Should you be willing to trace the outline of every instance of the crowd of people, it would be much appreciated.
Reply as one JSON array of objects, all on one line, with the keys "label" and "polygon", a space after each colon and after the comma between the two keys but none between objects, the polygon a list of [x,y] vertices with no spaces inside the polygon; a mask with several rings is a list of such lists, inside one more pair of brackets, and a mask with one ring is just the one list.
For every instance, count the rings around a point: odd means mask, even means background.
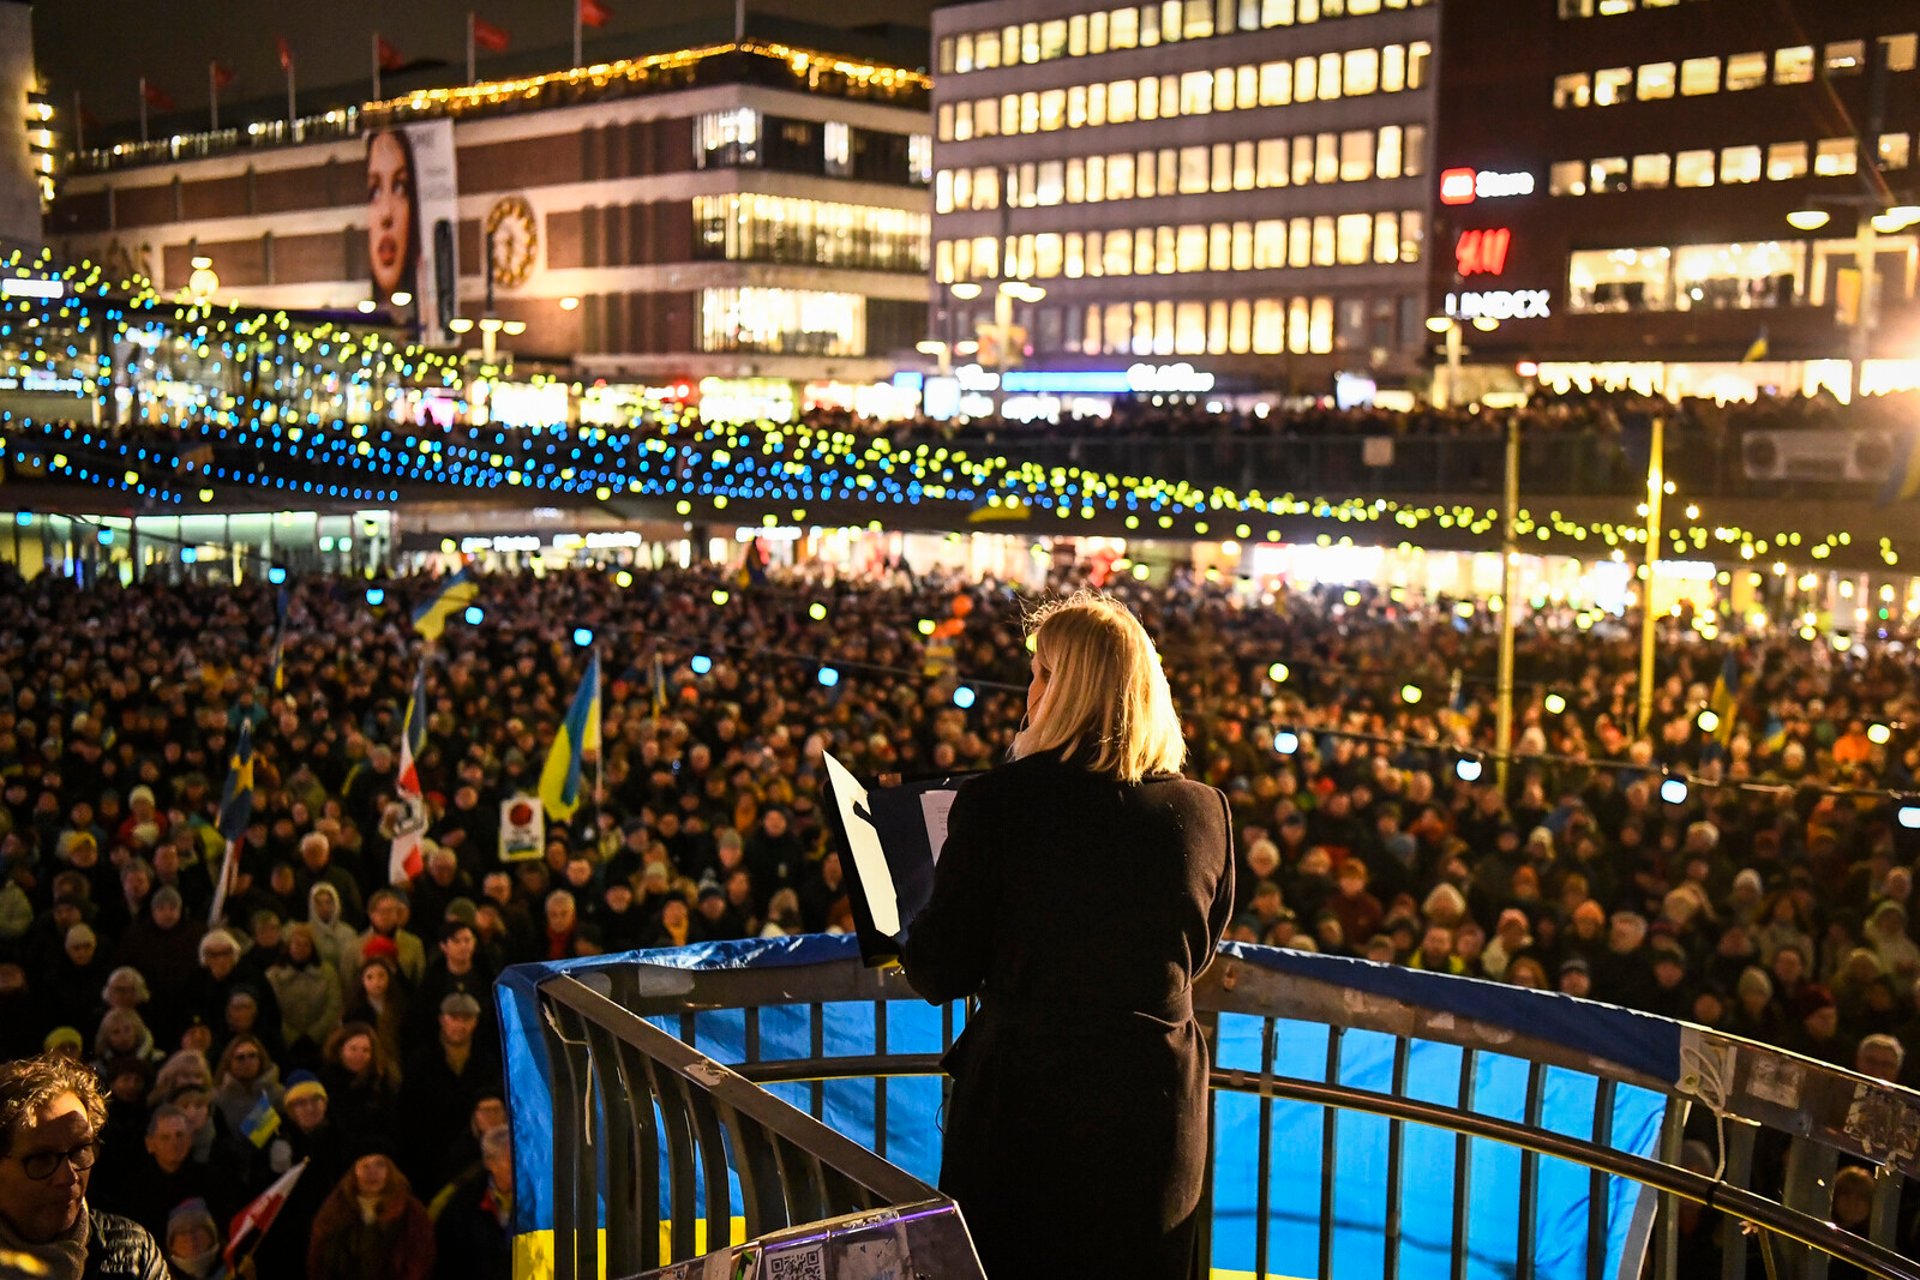
[{"label": "crowd of people", "polygon": [[[56,1052],[96,1071],[108,1098],[90,1200],[151,1229],[179,1277],[213,1275],[236,1212],[290,1168],[305,1169],[254,1256],[257,1275],[349,1280],[508,1275],[513,1180],[491,980],[508,964],[646,947],[852,928],[844,874],[820,816],[824,750],[869,776],[986,768],[1003,759],[1024,705],[1026,594],[896,562],[865,572],[642,569],[483,575],[478,626],[455,621],[428,651],[408,625],[430,582],[399,579],[371,606],[363,583],[316,577],[288,583],[283,679],[271,675],[280,592],[265,583],[0,581],[0,1059]],[[1651,729],[1637,732],[1632,638],[1544,611],[1521,624],[1516,759],[1506,780],[1456,767],[1463,754],[1492,749],[1494,635],[1441,599],[1193,577],[1150,583],[1083,565],[1052,585],[1097,579],[1131,605],[1160,644],[1189,743],[1189,771],[1229,795],[1239,860],[1232,937],[1570,992],[1716,1027],[1889,1079],[1910,1080],[1920,1042],[1912,865],[1920,840],[1898,817],[1920,765],[1913,669],[1897,642],[1831,648],[1757,636],[1740,653],[1728,734],[1707,737],[1695,720],[1725,670],[1725,652],[1676,625],[1663,646]],[[551,817],[535,857],[502,860],[502,800],[531,792],[587,660],[585,628],[605,671],[602,753],[577,813]],[[426,745],[416,761],[429,809],[422,871],[398,884],[389,873],[402,719],[420,663],[426,662]],[[240,728],[250,726],[257,800],[217,922],[209,919],[225,847],[214,817]],[[1667,774],[1693,780],[1683,801],[1661,795]]]}]

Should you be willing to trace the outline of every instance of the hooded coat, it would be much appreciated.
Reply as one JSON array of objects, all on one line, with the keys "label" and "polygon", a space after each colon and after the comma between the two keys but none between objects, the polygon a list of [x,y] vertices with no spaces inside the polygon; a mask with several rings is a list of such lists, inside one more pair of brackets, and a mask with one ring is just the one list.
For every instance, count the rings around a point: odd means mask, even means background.
[{"label": "hooded coat", "polygon": [[323,881],[313,885],[308,894],[308,923],[313,933],[317,952],[323,961],[334,966],[340,975],[343,989],[351,982],[359,962],[359,933],[344,921],[339,893],[332,884]]},{"label": "hooded coat", "polygon": [[349,1168],[314,1217],[307,1269],[309,1280],[431,1280],[435,1248],[434,1229],[423,1205],[411,1193],[410,1184],[397,1168],[390,1169],[385,1190],[363,1209],[353,1170]]}]

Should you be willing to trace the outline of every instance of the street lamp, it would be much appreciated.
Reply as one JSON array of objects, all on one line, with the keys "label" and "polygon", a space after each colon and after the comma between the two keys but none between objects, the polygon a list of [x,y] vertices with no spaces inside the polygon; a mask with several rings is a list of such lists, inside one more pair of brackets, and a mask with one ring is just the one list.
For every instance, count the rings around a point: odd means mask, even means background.
[{"label": "street lamp", "polygon": [[[1465,325],[1457,318],[1443,315],[1428,317],[1425,323],[1428,330],[1443,337],[1447,373],[1444,384],[1444,394],[1440,394],[1440,384],[1436,384],[1435,393],[1432,398],[1436,408],[1447,408],[1464,401],[1461,391],[1462,375],[1462,357],[1466,350],[1463,343]],[[1498,328],[1498,321],[1484,316],[1476,317],[1470,322],[1477,331],[1490,332]]]},{"label": "street lamp", "polygon": [[1920,222],[1920,205],[1896,201],[1875,191],[1850,196],[1819,197],[1816,205],[1790,212],[1785,219],[1793,229],[1807,233],[1817,232],[1830,224],[1832,214],[1820,205],[1837,205],[1855,209],[1854,254],[1859,283],[1848,323],[1849,331],[1849,400],[1861,394],[1864,365],[1870,355],[1872,335],[1878,321],[1877,241],[1880,235],[1896,234]]}]

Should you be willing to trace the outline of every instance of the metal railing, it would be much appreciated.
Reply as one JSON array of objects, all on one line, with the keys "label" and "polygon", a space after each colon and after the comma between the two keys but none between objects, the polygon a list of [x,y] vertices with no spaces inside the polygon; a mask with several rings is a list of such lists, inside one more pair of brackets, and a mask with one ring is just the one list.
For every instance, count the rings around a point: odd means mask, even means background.
[{"label": "metal railing", "polygon": [[[1488,1245],[1473,1178],[1474,1152],[1487,1143],[1518,1151],[1516,1237],[1497,1249],[1521,1280],[1535,1276],[1534,1257],[1550,1243],[1536,1219],[1547,1170],[1583,1169],[1590,1184],[1583,1275],[1602,1280],[1611,1239],[1624,1275],[1645,1247],[1655,1280],[1680,1278],[1678,1207],[1687,1200],[1717,1213],[1725,1280],[1744,1277],[1756,1249],[1771,1275],[1823,1280],[1831,1257],[1887,1280],[1920,1280],[1920,1264],[1894,1250],[1899,1205],[1920,1144],[1920,1094],[1717,1032],[1686,1029],[1689,1065],[1678,1084],[1513,1028],[1247,962],[1245,949],[1216,963],[1195,987],[1195,1005],[1216,1047],[1224,1030],[1259,1031],[1256,1060],[1231,1061],[1217,1047],[1210,1102],[1215,1129],[1258,1120],[1252,1222],[1252,1274],[1356,1274],[1469,1276]],[[951,1269],[919,1268],[925,1275],[978,1275],[978,1264],[954,1242],[952,1203],[887,1159],[889,1088],[940,1072],[935,1045],[890,1051],[888,1006],[907,1000],[937,1020],[939,1049],[951,1045],[967,1011],[957,1004],[930,1012],[898,974],[872,971],[849,959],[797,967],[697,969],[619,962],[545,978],[537,988],[553,1090],[555,1276],[627,1276],[686,1259],[697,1244],[744,1237],[748,1251],[796,1238],[832,1239],[836,1214],[874,1213],[942,1235]],[[1319,1206],[1273,1202],[1275,1164],[1303,1153],[1275,1151],[1269,1117],[1286,1105],[1323,1109]],[[1410,1154],[1416,1135],[1424,1152],[1451,1146],[1452,1233],[1431,1265],[1409,1264],[1401,1222],[1412,1207],[1441,1195],[1438,1166]],[[1864,1236],[1834,1224],[1834,1175],[1843,1160],[1870,1170],[1872,1218]],[[1658,1138],[1650,1153],[1623,1148],[1611,1130],[1619,1101],[1630,1091],[1646,1091],[1658,1107]],[[826,1092],[871,1089],[873,1150],[826,1126]],[[1706,1094],[1722,1141],[1718,1174],[1682,1159],[1690,1105]],[[1495,1114],[1475,1101],[1475,1085],[1494,1067],[1525,1071],[1525,1102],[1516,1115]],[[1592,1089],[1591,1113],[1580,1131],[1543,1119],[1542,1096],[1576,1076]],[[828,1056],[821,1027],[836,1006],[871,1024],[873,1052]],[[1358,1190],[1335,1180],[1343,1144],[1366,1144],[1384,1167],[1383,1185]],[[1458,1091],[1439,1095],[1409,1067],[1439,1048],[1458,1059]],[[1387,1088],[1356,1087],[1342,1061],[1357,1049],[1390,1055]],[[739,1020],[731,1068],[692,1047],[722,1016]],[[1289,1069],[1276,1052],[1314,1028],[1326,1036],[1309,1054],[1320,1071]],[[797,1013],[811,1032],[770,1046],[760,1028],[776,1013]],[[1203,1208],[1214,1235],[1226,1230],[1218,1156]],[[1354,1195],[1373,1198],[1378,1219],[1355,1236]],[[1635,1214],[1607,1191],[1620,1180],[1646,1190]],[[1289,1214],[1296,1240],[1284,1258],[1277,1236]],[[783,1089],[797,1106],[755,1086]],[[1318,1270],[1301,1270],[1303,1247]]]}]

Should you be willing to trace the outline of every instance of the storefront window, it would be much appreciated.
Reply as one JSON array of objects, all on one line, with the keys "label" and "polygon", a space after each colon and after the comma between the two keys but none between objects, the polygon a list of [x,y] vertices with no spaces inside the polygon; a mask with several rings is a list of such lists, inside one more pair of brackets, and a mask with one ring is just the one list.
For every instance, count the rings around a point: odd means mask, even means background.
[{"label": "storefront window", "polygon": [[1579,251],[1571,255],[1568,287],[1569,310],[1576,313],[1661,311],[1669,309],[1672,250],[1663,248],[1628,248],[1624,249]]},{"label": "storefront window", "polygon": [[701,350],[708,352],[754,351],[775,354],[850,356],[865,354],[865,297],[854,294],[749,287],[703,289],[701,296]]},{"label": "storefront window", "polygon": [[1673,297],[1675,310],[1718,310],[1768,308],[1792,305],[1802,292],[1805,264],[1804,242],[1760,242],[1676,247],[1673,254]]}]

